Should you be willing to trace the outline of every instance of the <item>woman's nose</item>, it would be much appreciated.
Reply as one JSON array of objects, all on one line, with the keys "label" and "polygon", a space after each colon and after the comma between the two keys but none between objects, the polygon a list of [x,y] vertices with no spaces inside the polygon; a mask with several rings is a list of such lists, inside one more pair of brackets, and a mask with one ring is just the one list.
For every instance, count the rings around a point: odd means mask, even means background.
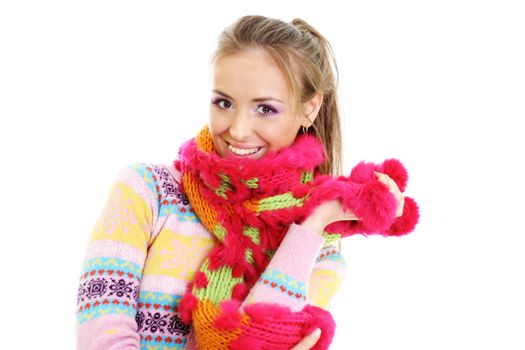
[{"label": "woman's nose", "polygon": [[230,135],[236,140],[240,141],[245,139],[249,137],[253,133],[252,126],[247,113],[237,113],[234,117],[232,122],[230,126]]}]

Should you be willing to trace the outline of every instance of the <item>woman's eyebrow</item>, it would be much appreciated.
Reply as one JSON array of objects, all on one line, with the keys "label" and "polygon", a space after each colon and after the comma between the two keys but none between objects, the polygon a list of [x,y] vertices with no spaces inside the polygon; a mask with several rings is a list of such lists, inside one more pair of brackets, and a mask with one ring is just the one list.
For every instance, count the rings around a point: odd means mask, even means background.
[{"label": "woman's eyebrow", "polygon": [[[258,97],[260,98],[255,98],[251,101],[256,102],[261,102],[271,100],[277,101],[282,103],[286,103],[284,101],[271,97]],[[217,89],[214,89],[213,92],[217,93],[223,96],[232,100],[234,100],[232,97],[225,93]]]}]

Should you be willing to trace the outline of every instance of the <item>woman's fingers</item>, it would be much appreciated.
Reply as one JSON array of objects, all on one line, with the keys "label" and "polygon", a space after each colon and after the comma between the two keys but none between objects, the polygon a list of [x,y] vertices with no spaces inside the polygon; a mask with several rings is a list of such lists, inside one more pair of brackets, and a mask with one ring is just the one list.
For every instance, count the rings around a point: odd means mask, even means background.
[{"label": "woman's fingers", "polygon": [[295,346],[290,350],[306,350],[310,349],[316,344],[319,339],[321,334],[321,329],[317,328],[309,335],[304,338]]},{"label": "woman's fingers", "polygon": [[398,205],[396,213],[396,217],[398,217],[402,216],[403,212],[405,197],[404,199],[404,195],[401,195],[400,199],[398,201]]},{"label": "woman's fingers", "polygon": [[397,203],[396,212],[396,217],[398,217],[402,216],[404,204],[404,195],[399,189],[395,181],[386,174],[381,173],[377,172],[374,171],[379,181],[386,185],[391,193],[393,194],[395,198]]}]

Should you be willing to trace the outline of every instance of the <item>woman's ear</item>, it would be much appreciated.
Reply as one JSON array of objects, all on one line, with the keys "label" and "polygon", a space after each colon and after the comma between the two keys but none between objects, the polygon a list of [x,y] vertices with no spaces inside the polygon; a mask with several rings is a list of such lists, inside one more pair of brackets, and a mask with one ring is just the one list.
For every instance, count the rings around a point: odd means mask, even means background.
[{"label": "woman's ear", "polygon": [[308,101],[303,104],[303,109],[305,112],[305,117],[310,121],[310,125],[304,125],[308,127],[313,124],[314,121],[317,116],[322,104],[323,100],[323,95],[322,91],[318,91],[318,92],[312,99]]}]

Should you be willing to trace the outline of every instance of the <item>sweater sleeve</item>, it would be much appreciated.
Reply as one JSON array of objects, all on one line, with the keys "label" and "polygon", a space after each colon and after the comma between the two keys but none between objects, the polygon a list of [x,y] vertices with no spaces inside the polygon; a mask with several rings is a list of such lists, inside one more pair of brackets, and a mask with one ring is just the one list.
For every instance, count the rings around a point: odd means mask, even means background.
[{"label": "sweater sleeve", "polygon": [[330,313],[326,310],[340,285],[345,271],[344,260],[335,246],[327,246],[323,248],[324,237],[305,229],[295,223],[290,226],[288,231],[272,259],[241,305],[241,310],[249,316],[249,320],[242,329],[242,333],[230,346],[234,349],[250,348],[255,349],[290,349],[316,328],[322,328],[321,337],[312,349],[319,350],[328,349],[335,331],[335,323]]},{"label": "sweater sleeve", "polygon": [[124,167],[118,175],[107,198],[106,204],[93,229],[82,270],[77,297],[77,325],[76,330],[78,350],[95,350],[140,349],[140,337],[137,332],[136,313],[138,296],[143,268],[154,222],[156,218],[156,203],[148,187],[147,180],[135,170],[137,164]]},{"label": "sweater sleeve", "polygon": [[316,260],[309,282],[309,287],[307,292],[307,296],[310,303],[324,309],[329,309],[335,295],[341,286],[344,277],[346,272],[346,264],[343,256],[335,245],[328,245],[321,250]]},{"label": "sweater sleeve", "polygon": [[242,307],[255,303],[277,303],[284,306],[288,306],[293,312],[303,309],[305,305],[310,304],[327,309],[331,301],[341,284],[345,271],[344,259],[336,247],[332,245],[322,248],[324,240],[322,236],[306,230],[299,225],[293,223],[268,266],[252,289],[243,303]]}]

